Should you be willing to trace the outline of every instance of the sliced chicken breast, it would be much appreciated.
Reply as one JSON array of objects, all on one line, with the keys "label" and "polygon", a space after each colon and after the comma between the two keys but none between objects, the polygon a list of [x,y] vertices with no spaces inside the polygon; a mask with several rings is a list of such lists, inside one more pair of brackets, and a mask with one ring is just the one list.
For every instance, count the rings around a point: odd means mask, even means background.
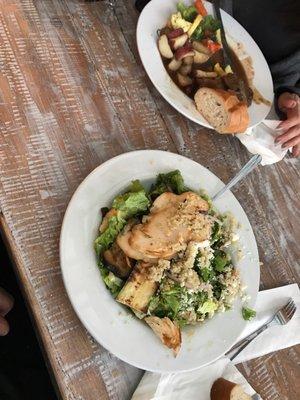
[{"label": "sliced chicken breast", "polygon": [[208,203],[198,195],[192,192],[188,192],[178,195],[167,192],[159,196],[154,202],[149,214],[145,219],[143,223],[135,225],[127,233],[119,235],[118,240],[118,244],[127,256],[138,260],[171,259],[180,251],[185,249],[187,244],[191,241],[200,242],[210,238],[211,230],[211,223],[206,213],[209,207]]}]

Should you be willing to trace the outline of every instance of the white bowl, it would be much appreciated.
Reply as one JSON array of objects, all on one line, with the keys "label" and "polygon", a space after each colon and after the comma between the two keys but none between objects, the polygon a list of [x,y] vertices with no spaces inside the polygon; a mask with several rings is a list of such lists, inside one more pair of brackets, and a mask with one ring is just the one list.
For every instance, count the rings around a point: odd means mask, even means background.
[{"label": "white bowl", "polygon": [[[172,13],[176,12],[176,7],[178,0],[153,0],[146,5],[139,18],[137,26],[137,43],[140,56],[145,69],[150,79],[156,88],[165,99],[179,112],[191,120],[203,126],[210,127],[208,123],[196,109],[194,102],[179,89],[169,76],[163,64],[157,45],[157,30],[165,26],[167,21]],[[246,52],[252,59],[255,73],[254,80],[254,85],[263,96],[272,103],[273,99],[273,83],[269,67],[259,47],[245,29],[231,16],[222,10],[222,18],[225,30],[236,42],[241,42],[244,46]],[[248,110],[250,120],[249,127],[252,127],[260,123],[268,114],[271,107],[263,104],[258,105],[253,102]],[[205,1],[205,6],[209,14],[213,14],[212,4]]]},{"label": "white bowl", "polygon": [[[193,189],[205,188],[210,196],[224,185],[213,173],[197,163],[179,155],[167,152],[149,150],[126,153],[110,160],[95,169],[80,185],[73,196],[66,211],[61,231],[60,248],[61,265],[64,283],[71,302],[79,318],[86,328],[97,341],[116,356],[130,364],[143,369],[164,372],[192,370],[209,363],[221,356],[232,346],[246,325],[242,317],[240,301],[236,301],[234,309],[225,313],[216,315],[213,319],[192,328],[183,329],[183,341],[181,351],[175,359],[170,350],[163,345],[146,324],[134,317],[121,305],[114,300],[102,281],[97,265],[93,245],[101,219],[100,214],[101,207],[109,206],[113,198],[125,189],[132,180],[137,179],[147,183],[154,180],[158,173],[179,169],[182,173],[187,185]],[[256,242],[249,222],[245,213],[237,200],[230,191],[228,192],[215,203],[221,212],[231,211],[242,225],[239,234],[245,257],[236,264],[241,273],[242,280],[248,287],[247,292],[251,296],[250,307],[255,303],[259,284],[259,266]]]}]

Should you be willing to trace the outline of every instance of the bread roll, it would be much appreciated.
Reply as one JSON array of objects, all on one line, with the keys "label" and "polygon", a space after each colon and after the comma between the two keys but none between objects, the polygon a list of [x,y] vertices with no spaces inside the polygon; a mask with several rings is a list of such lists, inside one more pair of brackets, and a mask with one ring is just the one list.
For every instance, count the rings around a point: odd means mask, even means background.
[{"label": "bread roll", "polygon": [[199,88],[194,97],[197,109],[213,128],[220,133],[243,133],[247,128],[249,123],[249,119],[247,105],[239,101],[236,95],[221,89],[205,88]]},{"label": "bread roll", "polygon": [[210,394],[211,400],[251,400],[251,397],[244,392],[241,386],[227,380],[223,378],[219,378],[219,379],[215,381],[211,389],[211,393]]}]

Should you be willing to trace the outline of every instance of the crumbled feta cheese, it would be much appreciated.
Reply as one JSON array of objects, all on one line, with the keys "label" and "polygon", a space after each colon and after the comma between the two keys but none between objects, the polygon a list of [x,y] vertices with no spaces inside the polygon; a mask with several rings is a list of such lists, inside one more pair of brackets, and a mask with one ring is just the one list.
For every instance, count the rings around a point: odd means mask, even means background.
[{"label": "crumbled feta cheese", "polygon": [[198,244],[198,248],[201,249],[205,248],[210,246],[210,241],[208,240],[204,240],[206,241],[203,241],[199,243]]},{"label": "crumbled feta cheese", "polygon": [[231,237],[231,241],[234,242],[238,241],[239,239],[239,235],[235,233],[233,233]]}]

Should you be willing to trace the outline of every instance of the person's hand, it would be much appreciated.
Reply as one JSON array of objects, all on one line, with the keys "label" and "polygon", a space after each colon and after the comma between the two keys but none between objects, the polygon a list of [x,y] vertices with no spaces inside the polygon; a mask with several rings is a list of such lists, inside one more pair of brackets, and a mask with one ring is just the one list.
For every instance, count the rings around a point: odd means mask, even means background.
[{"label": "person's hand", "polygon": [[11,295],[4,290],[4,289],[0,287],[0,336],[5,336],[9,331],[9,325],[5,318],[6,314],[12,309],[14,301]]},{"label": "person's hand", "polygon": [[286,114],[287,118],[286,120],[281,122],[278,126],[278,128],[283,129],[285,132],[278,136],[275,141],[276,143],[281,144],[282,148],[288,148],[292,147],[292,153],[294,157],[298,157],[300,154],[300,98],[297,94],[293,94],[285,92],[279,96],[278,101],[278,106],[280,110]]}]

